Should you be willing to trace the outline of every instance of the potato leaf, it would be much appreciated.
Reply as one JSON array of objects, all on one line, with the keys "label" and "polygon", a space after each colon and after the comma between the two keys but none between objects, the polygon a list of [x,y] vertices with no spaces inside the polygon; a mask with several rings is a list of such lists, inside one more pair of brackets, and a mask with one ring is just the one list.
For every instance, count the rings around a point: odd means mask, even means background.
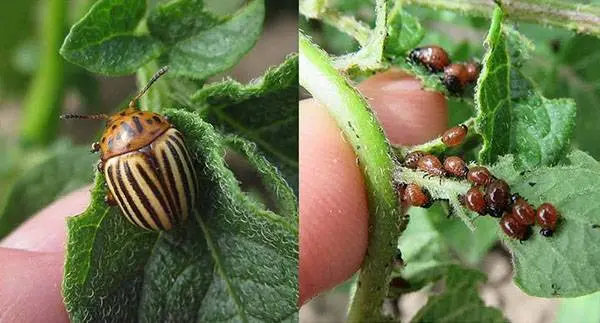
[{"label": "potato leaf", "polygon": [[[108,208],[103,201],[104,191],[104,178],[98,174],[90,207],[82,214],[68,221],[68,244],[63,289],[67,309],[73,322],[112,320],[124,322],[137,321],[214,322],[219,321],[261,321],[280,322],[297,320],[297,268],[298,262],[297,223],[284,216],[265,209],[242,192],[233,174],[225,165],[223,138],[195,114],[179,111],[170,111],[165,114],[184,135],[196,167],[200,190],[195,213],[184,225],[167,233],[148,232],[128,223],[116,208]],[[280,209],[297,212],[295,201],[282,199]],[[263,159],[262,170],[270,178],[278,175]]]},{"label": "potato leaf", "polygon": [[233,67],[249,50],[253,48],[261,33],[265,12],[264,0],[254,0],[250,1],[232,16],[225,19],[218,19],[203,11],[201,1],[188,1],[172,1],[166,5],[160,6],[150,14],[149,27],[152,36],[159,38],[166,43],[166,49],[164,54],[161,58],[161,62],[170,66],[171,72],[176,75],[202,80]]},{"label": "potato leaf", "polygon": [[503,316],[500,310],[486,306],[478,294],[478,285],[486,280],[485,274],[475,270],[462,268],[455,265],[449,267],[445,279],[445,291],[439,295],[431,296],[425,306],[420,309],[411,322],[415,323],[420,322],[437,322],[441,321],[446,322],[508,322]]},{"label": "potato leaf", "polygon": [[269,70],[260,78],[247,85],[243,85],[233,80],[228,80],[218,83],[214,83],[204,87],[195,94],[193,99],[199,112],[204,115],[205,119],[226,132],[236,134],[254,142],[267,157],[270,161],[276,163],[279,169],[286,177],[290,185],[297,188],[298,167],[298,55],[290,55],[282,65]]},{"label": "potato leaf", "polygon": [[585,295],[600,290],[600,272],[595,269],[600,257],[600,206],[597,202],[600,198],[600,189],[597,184],[600,180],[600,164],[584,152],[576,151],[569,154],[565,163],[552,167],[544,167],[522,174],[513,165],[513,157],[504,157],[492,168],[494,175],[504,178],[511,185],[511,191],[520,194],[536,207],[545,202],[552,203],[560,214],[560,221],[553,237],[547,238],[538,234],[539,227],[535,226],[532,236],[523,243],[511,239],[499,231],[500,236],[512,252],[515,271],[515,282],[527,294],[540,297],[575,297]]},{"label": "potato leaf", "polygon": [[478,81],[475,99],[477,107],[476,131],[482,135],[484,144],[479,154],[480,160],[484,163],[491,163],[504,154],[513,154],[517,163],[524,169],[530,169],[540,166],[554,164],[564,156],[568,147],[575,122],[575,102],[570,99],[546,99],[518,69],[533,47],[529,41],[503,22],[503,12],[498,7],[494,13],[492,23],[486,41],[488,50],[483,59],[483,67]]},{"label": "potato leaf", "polygon": [[88,13],[72,27],[63,44],[60,52],[68,61],[81,66],[93,72],[111,75],[120,75],[133,73],[137,69],[160,54],[160,45],[153,39],[145,35],[136,35],[135,30],[146,13],[146,0],[100,0],[94,4]]}]

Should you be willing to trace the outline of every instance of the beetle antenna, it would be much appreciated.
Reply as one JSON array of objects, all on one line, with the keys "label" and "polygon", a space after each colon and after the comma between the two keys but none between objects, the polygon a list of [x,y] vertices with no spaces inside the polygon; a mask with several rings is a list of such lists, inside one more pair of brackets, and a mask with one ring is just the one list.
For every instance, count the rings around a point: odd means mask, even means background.
[{"label": "beetle antenna", "polygon": [[168,66],[164,66],[156,72],[148,82],[146,86],[130,101],[129,106],[131,108],[135,108],[136,101],[143,96],[156,81],[168,71]]},{"label": "beetle antenna", "polygon": [[96,120],[105,120],[109,118],[109,116],[105,114],[88,115],[72,114],[62,114],[61,116],[60,114],[60,119],[77,119]]}]

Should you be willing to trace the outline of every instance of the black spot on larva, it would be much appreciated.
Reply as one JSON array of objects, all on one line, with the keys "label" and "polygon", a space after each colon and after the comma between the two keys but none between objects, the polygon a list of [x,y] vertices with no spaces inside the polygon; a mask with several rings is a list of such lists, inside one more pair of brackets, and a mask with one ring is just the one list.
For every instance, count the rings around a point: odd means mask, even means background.
[{"label": "black spot on larva", "polygon": [[101,142],[104,143],[105,143],[106,139],[105,137],[102,137]]},{"label": "black spot on larva", "polygon": [[112,130],[115,130],[117,127],[118,126],[113,124],[111,127]]},{"label": "black spot on larva", "polygon": [[147,121],[146,122],[151,125],[153,124],[153,120],[150,118],[145,120]]},{"label": "black spot on larva", "polygon": [[127,114],[125,112],[121,112],[120,115],[120,116],[124,116]]},{"label": "black spot on larva", "polygon": [[529,182],[528,184],[532,187],[536,185],[536,183],[534,182]]},{"label": "black spot on larva", "polygon": [[157,123],[161,123],[162,122],[160,118],[158,116],[154,116],[151,118],[157,122]]}]

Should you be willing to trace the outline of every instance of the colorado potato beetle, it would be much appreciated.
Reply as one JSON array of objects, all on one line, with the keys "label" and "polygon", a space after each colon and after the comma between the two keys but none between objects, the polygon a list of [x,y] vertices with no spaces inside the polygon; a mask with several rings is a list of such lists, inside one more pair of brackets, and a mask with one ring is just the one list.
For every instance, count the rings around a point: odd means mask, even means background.
[{"label": "colorado potato beetle", "polygon": [[417,164],[417,168],[435,176],[445,176],[445,171],[441,162],[436,156],[430,154],[422,157],[418,160]]},{"label": "colorado potato beetle", "polygon": [[506,235],[514,239],[517,239],[522,241],[527,240],[531,232],[530,226],[523,225],[514,217],[513,213],[507,212],[502,217],[499,224]]},{"label": "colorado potato beetle", "polygon": [[413,63],[422,65],[427,68],[431,72],[441,72],[444,68],[450,64],[450,60],[449,56],[445,50],[438,46],[433,45],[429,46],[423,47],[413,49],[409,54],[408,59]]},{"label": "colorado potato beetle", "polygon": [[404,162],[405,167],[415,169],[417,166],[418,161],[426,154],[421,151],[413,151],[406,155]]},{"label": "colorado potato beetle", "polygon": [[106,200],[111,205],[118,205],[122,213],[131,223],[148,230],[169,230],[186,219],[194,208],[197,186],[193,164],[182,134],[170,124],[166,117],[156,113],[141,111],[135,102],[145,94],[154,82],[167,72],[167,67],[163,67],[155,74],[144,88],[130,101],[129,106],[120,112],[111,116],[103,114],[97,115],[87,115],[65,114],[60,117],[64,119],[99,119],[106,120],[106,125],[100,141],[93,144],[92,152],[100,152],[100,162],[97,167],[105,176],[108,188]]},{"label": "colorado potato beetle", "polygon": [[522,198],[518,197],[515,201],[512,207],[512,212],[517,220],[523,225],[530,226],[534,224],[535,220],[535,210],[527,201]]},{"label": "colorado potato beetle", "polygon": [[510,189],[508,185],[504,180],[497,179],[490,182],[486,187],[484,197],[488,207],[490,211],[490,215],[496,217],[501,216],[503,211],[506,209],[510,202]]},{"label": "colorado potato beetle", "polygon": [[444,132],[441,139],[444,144],[449,147],[460,145],[464,140],[468,132],[468,127],[465,125],[460,125],[451,128]]},{"label": "colorado potato beetle", "polygon": [[409,183],[405,188],[403,194],[403,200],[407,202],[408,205],[413,206],[427,208],[432,205],[433,201],[431,197],[428,192],[424,190],[419,186],[413,183]]},{"label": "colorado potato beetle", "polygon": [[490,173],[488,169],[482,166],[475,166],[470,168],[467,174],[467,180],[470,182],[474,185],[481,185],[485,186],[486,185],[493,179],[493,175]]},{"label": "colorado potato beetle", "polygon": [[487,210],[487,205],[485,201],[483,192],[477,187],[472,187],[466,193],[463,198],[464,203],[467,208],[481,215],[485,214]]},{"label": "colorado potato beetle", "polygon": [[465,64],[465,66],[467,73],[467,81],[468,83],[472,83],[476,81],[478,79],[481,68],[481,64],[474,62],[469,62]]},{"label": "colorado potato beetle", "polygon": [[465,65],[463,64],[452,64],[447,66],[444,70],[444,74],[442,78],[442,82],[446,88],[449,92],[454,94],[458,94],[462,93],[469,80],[469,74]]},{"label": "colorado potato beetle", "polygon": [[468,168],[466,164],[463,159],[457,156],[450,156],[445,159],[443,164],[445,171],[454,176],[460,178],[464,178],[468,172]]},{"label": "colorado potato beetle", "polygon": [[544,203],[539,206],[536,213],[535,218],[536,223],[541,226],[540,234],[546,237],[551,237],[556,229],[556,225],[558,221],[559,213],[553,205],[549,203]]}]

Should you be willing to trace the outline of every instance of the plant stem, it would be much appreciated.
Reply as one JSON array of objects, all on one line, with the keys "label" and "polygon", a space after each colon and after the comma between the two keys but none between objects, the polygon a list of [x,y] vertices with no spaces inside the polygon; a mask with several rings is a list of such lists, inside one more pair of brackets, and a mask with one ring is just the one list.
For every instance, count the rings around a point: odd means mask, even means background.
[{"label": "plant stem", "polygon": [[358,158],[366,184],[370,216],[369,221],[369,238],[367,251],[361,267],[356,290],[349,311],[348,323],[361,322],[380,321],[383,299],[387,293],[392,260],[397,244],[398,234],[403,231],[407,223],[405,219],[401,218],[396,193],[393,186],[394,163],[392,158],[391,149],[379,125],[365,100],[349,81],[338,73],[327,54],[319,48],[304,34],[300,33],[300,54],[299,58],[300,70],[300,84],[313,95],[313,97],[326,107],[344,134],[346,139],[352,146]]},{"label": "plant stem", "polygon": [[[520,20],[549,25],[555,27],[563,28],[575,31],[579,33],[583,33],[600,36],[600,7],[589,4],[580,4],[563,1],[521,0],[499,0],[503,10],[512,20]],[[408,4],[413,4],[425,7],[462,12],[469,15],[480,16],[490,18],[493,10],[497,4],[492,0],[401,0]]]},{"label": "plant stem", "polygon": [[65,29],[65,22],[67,3],[63,0],[49,0],[47,4],[47,9],[43,24],[42,43],[40,66],[28,90],[24,103],[24,111],[23,124],[21,132],[22,141],[27,145],[46,145],[50,143],[56,138],[59,120],[58,116],[60,111],[63,94],[64,81],[63,77],[64,71],[64,60],[58,53],[63,40]]},{"label": "plant stem", "polygon": [[[442,141],[442,137],[440,136],[425,143],[418,145],[410,147],[398,146],[395,147],[396,152],[402,158],[411,152],[416,151],[421,151],[426,153],[439,155],[448,149],[449,147],[445,145]],[[472,117],[461,123],[469,128],[467,135],[463,141],[464,143],[471,138],[477,136],[477,133],[474,131],[475,117]]]},{"label": "plant stem", "polygon": [[356,20],[353,16],[346,16],[334,11],[328,11],[324,3],[306,1],[302,1],[300,7],[300,13],[308,18],[315,19],[319,19],[328,24],[336,28],[341,32],[345,33],[358,41],[362,48],[368,41],[371,30],[368,25]]}]

